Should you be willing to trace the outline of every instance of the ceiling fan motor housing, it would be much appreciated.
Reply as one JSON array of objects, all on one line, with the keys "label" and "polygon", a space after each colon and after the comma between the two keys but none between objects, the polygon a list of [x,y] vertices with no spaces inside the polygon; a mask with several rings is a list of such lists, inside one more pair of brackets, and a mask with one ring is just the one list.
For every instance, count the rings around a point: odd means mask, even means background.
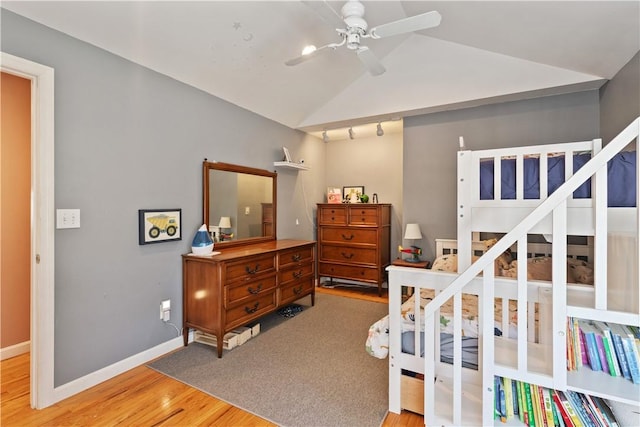
[{"label": "ceiling fan motor housing", "polygon": [[344,21],[347,26],[347,31],[346,35],[347,39],[347,47],[350,49],[357,49],[360,45],[360,37],[365,34],[368,27],[367,23],[363,18],[365,10],[364,5],[358,1],[355,0],[351,0],[344,4],[341,10],[342,16]]}]

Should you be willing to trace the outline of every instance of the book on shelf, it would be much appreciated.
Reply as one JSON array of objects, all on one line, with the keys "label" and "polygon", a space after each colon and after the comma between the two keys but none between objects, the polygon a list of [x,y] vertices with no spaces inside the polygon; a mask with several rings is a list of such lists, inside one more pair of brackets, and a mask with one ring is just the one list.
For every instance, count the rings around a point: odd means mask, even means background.
[{"label": "book on shelf", "polygon": [[625,331],[625,336],[621,338],[624,352],[629,366],[629,370],[632,381],[635,384],[640,384],[640,353],[636,344],[638,339],[634,338],[632,330],[627,325],[621,325],[623,331]]},{"label": "book on shelf", "polygon": [[[563,391],[550,389],[542,386],[496,376],[494,380],[494,409],[495,417],[507,424],[510,420],[519,418],[522,423],[529,427],[597,427],[618,426],[616,419],[607,402],[601,398],[570,390]],[[507,395],[507,389],[512,389],[511,404]],[[510,404],[514,410],[508,410]]]},{"label": "book on shelf", "polygon": [[621,376],[621,373],[610,330],[609,326],[605,322],[599,321],[594,321],[595,326],[600,330],[603,336],[603,343],[611,376]]},{"label": "book on shelf", "polygon": [[632,380],[630,373],[629,366],[625,350],[622,342],[622,338],[625,334],[622,326],[614,323],[608,323],[611,333],[612,338],[614,345],[615,350],[618,360],[621,372],[623,377],[629,380]]},{"label": "book on shelf", "polygon": [[580,333],[584,335],[585,343],[587,348],[587,352],[589,363],[590,368],[595,371],[599,371],[603,370],[600,360],[599,351],[598,353],[596,338],[595,336],[596,332],[595,327],[589,323],[585,320],[579,319],[578,323],[579,325]]}]

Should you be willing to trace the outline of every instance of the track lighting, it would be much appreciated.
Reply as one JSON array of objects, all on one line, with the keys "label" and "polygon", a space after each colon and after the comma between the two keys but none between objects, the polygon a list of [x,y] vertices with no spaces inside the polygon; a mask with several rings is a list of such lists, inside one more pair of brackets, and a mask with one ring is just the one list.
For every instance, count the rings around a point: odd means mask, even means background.
[{"label": "track lighting", "polygon": [[329,140],[329,135],[328,137],[327,132],[325,129],[322,134],[322,135],[323,142],[327,143]]},{"label": "track lighting", "polygon": [[383,130],[380,121],[377,125],[377,133],[376,131],[377,136],[382,136],[384,135],[384,131]]},{"label": "track lighting", "polygon": [[351,126],[348,131],[349,137],[352,141],[355,137],[355,133],[352,128]]}]

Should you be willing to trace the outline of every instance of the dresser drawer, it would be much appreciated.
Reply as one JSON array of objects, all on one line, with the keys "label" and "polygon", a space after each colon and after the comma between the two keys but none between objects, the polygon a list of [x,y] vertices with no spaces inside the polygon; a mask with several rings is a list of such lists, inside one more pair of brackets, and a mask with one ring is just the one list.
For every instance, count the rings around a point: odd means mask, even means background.
[{"label": "dresser drawer", "polygon": [[280,252],[278,257],[278,261],[279,269],[287,268],[291,266],[301,265],[307,263],[311,262],[313,259],[313,254],[314,250],[313,246],[308,246],[306,247],[296,248]]},{"label": "dresser drawer", "polygon": [[256,276],[275,271],[275,255],[271,254],[268,255],[237,261],[230,262],[226,264],[225,273],[227,283],[244,280],[245,281],[253,280]]},{"label": "dresser drawer", "polygon": [[343,243],[376,245],[378,238],[377,229],[354,228],[350,228],[325,226],[320,228],[319,233],[319,239],[323,244],[330,243]]},{"label": "dresser drawer", "polygon": [[262,295],[254,299],[248,300],[241,304],[226,311],[226,330],[230,330],[238,326],[246,323],[262,315],[274,310],[276,307],[276,292],[275,289],[273,291]]},{"label": "dresser drawer", "polygon": [[336,207],[320,207],[318,213],[317,213],[320,224],[335,225],[347,225],[347,206],[339,205],[334,206]]},{"label": "dresser drawer", "polygon": [[377,251],[375,247],[371,248],[361,247],[355,247],[335,245],[322,245],[320,248],[319,260],[324,261],[331,261],[361,264],[371,264],[375,265],[377,260]]},{"label": "dresser drawer", "polygon": [[225,306],[228,307],[233,305],[237,302],[247,298],[252,298],[261,293],[272,291],[276,286],[276,276],[273,272],[271,275],[261,277],[260,279],[249,282],[240,282],[234,285],[228,286],[225,287]]},{"label": "dresser drawer", "polygon": [[375,226],[380,225],[379,222],[378,208],[375,206],[368,206],[364,205],[362,206],[351,206],[349,210],[349,225],[368,225]]},{"label": "dresser drawer", "polygon": [[314,288],[314,280],[312,276],[297,282],[294,282],[287,286],[281,287],[279,291],[280,295],[279,304],[281,305],[289,302],[294,301],[304,295],[312,292]]},{"label": "dresser drawer", "polygon": [[375,267],[353,266],[319,262],[319,276],[323,276],[340,278],[372,282],[377,282],[379,278],[379,270]]},{"label": "dresser drawer", "polygon": [[301,279],[307,276],[313,276],[314,268],[313,263],[309,262],[300,266],[296,266],[279,272],[279,283],[281,287]]}]

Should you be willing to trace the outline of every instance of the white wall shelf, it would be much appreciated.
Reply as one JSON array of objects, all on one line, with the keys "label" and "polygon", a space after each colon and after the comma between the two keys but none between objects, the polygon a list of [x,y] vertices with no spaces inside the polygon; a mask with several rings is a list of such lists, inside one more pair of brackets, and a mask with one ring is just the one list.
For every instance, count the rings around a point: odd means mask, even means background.
[{"label": "white wall shelf", "polygon": [[284,161],[277,161],[279,162],[274,162],[274,166],[277,167],[281,167],[300,170],[309,170],[309,167],[301,163],[290,162]]}]

